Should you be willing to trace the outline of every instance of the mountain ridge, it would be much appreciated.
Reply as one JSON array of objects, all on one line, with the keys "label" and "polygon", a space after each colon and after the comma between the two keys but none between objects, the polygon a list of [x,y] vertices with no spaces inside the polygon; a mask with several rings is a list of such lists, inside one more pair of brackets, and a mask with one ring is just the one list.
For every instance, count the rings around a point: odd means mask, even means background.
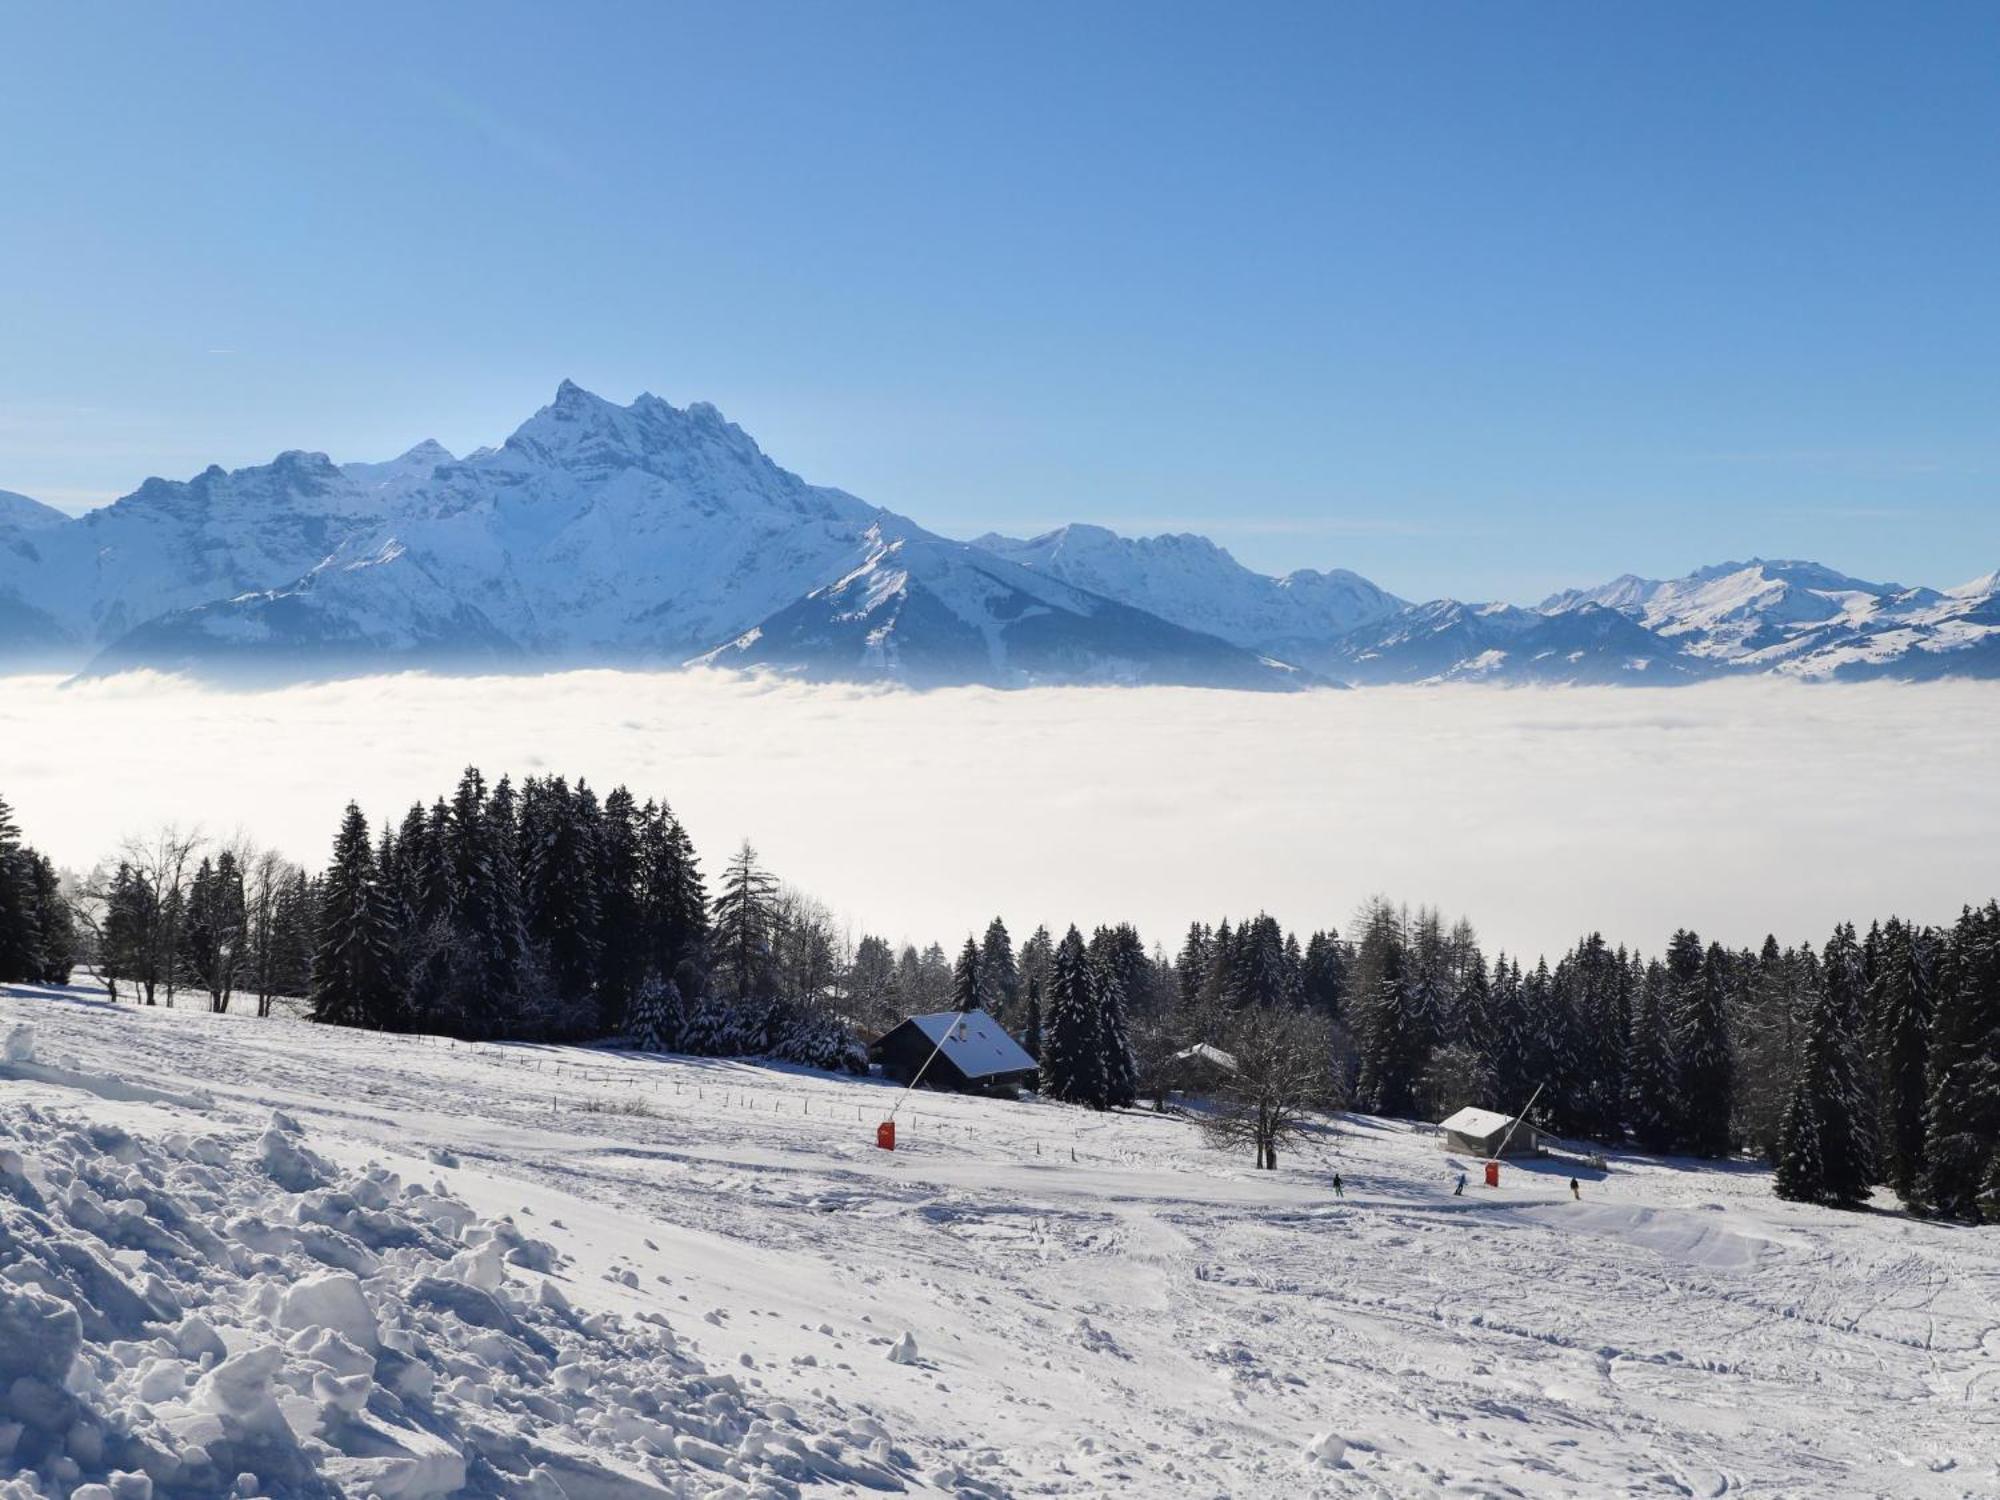
[{"label": "mountain ridge", "polygon": [[705,401],[678,408],[647,392],[621,407],[568,380],[501,443],[459,457],[429,438],[386,461],[341,463],[307,449],[229,472],[213,464],[186,480],[155,479],[79,518],[0,490],[0,667],[106,672],[133,667],[282,680],[390,669],[535,670],[584,665],[724,666],[827,679],[943,684],[1148,683],[1244,688],[1462,681],[1659,685],[1760,672],[1803,678],[2000,676],[2000,571],[1945,590],[1872,582],[1806,560],[1750,558],[1663,580],[1632,574],[1551,595],[1532,607],[1452,600],[1406,601],[1345,568],[1262,575],[1193,532],[1134,538],[1082,522],[1021,539],[994,533],[958,542],[837,488],[811,484],[770,459],[747,432]]}]

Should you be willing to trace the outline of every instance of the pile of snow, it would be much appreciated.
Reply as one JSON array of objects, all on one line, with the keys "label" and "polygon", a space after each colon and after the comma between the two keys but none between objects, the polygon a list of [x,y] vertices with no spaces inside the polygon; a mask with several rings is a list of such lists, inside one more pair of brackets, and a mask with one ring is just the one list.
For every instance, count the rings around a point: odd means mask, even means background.
[{"label": "pile of snow", "polygon": [[[813,1480],[895,1490],[907,1463],[878,1429],[807,1432],[791,1408],[768,1403],[690,1357],[658,1313],[579,1315],[561,1289],[565,1258],[506,1218],[483,1218],[441,1185],[409,1181],[381,1165],[345,1173],[313,1150],[296,1121],[277,1113],[262,1132],[169,1133],[157,1141],[26,1104],[0,1115],[0,1475],[3,1500],[168,1500],[173,1497],[373,1495],[398,1500],[460,1492],[554,1498],[578,1493],[788,1495]],[[24,1026],[6,1035],[9,1059],[32,1057]]]}]

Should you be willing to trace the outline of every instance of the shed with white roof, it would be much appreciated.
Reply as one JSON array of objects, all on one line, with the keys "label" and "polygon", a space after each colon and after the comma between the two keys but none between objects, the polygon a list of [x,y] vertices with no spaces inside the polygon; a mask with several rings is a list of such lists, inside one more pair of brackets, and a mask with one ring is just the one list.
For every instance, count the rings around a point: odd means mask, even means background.
[{"label": "shed with white roof", "polygon": [[1541,1149],[1542,1135],[1536,1128],[1509,1115],[1474,1107],[1461,1108],[1437,1126],[1446,1150],[1488,1159],[1504,1154],[1509,1156],[1534,1154]]}]

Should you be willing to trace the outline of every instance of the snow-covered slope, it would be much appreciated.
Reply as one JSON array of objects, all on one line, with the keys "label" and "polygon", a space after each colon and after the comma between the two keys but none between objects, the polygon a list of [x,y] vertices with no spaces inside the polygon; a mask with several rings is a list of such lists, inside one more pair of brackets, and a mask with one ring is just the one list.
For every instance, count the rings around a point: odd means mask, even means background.
[{"label": "snow-covered slope", "polygon": [[894,1154],[872,1144],[894,1092],[880,1083],[708,1060],[443,1042],[92,1002],[82,991],[0,994],[0,1025],[32,1023],[38,1061],[0,1066],[0,1313],[31,1336],[0,1339],[13,1439],[0,1469],[74,1462],[73,1480],[109,1484],[116,1469],[157,1471],[156,1500],[225,1495],[247,1471],[253,1494],[429,1496],[452,1488],[503,1497],[938,1493],[965,1496],[1845,1495],[1955,1500],[1999,1490],[2000,1248],[1990,1237],[1894,1213],[1847,1214],[1775,1200],[1766,1171],[1611,1153],[1604,1171],[1573,1155],[1507,1164],[1499,1189],[1450,1194],[1459,1163],[1425,1129],[1355,1116],[1265,1173],[1210,1148],[1187,1118],[924,1094],[902,1109]]},{"label": "snow-covered slope", "polygon": [[889,679],[916,685],[1164,682],[1215,687],[1287,689],[1301,685],[1297,670],[1006,561],[978,547],[919,534],[891,538],[877,530],[868,558],[852,572],[780,611],[727,646],[700,659],[706,665],[770,666],[808,677]]},{"label": "snow-covered slope", "polygon": [[1775,670],[1802,677],[2000,675],[2000,587],[1993,573],[1945,592],[1864,581],[1811,562],[1755,560],[1717,564],[1669,582],[1626,575],[1596,589],[1560,593],[1543,602],[1542,611],[1557,616],[1591,604],[1618,610],[1695,657],[1745,670]]},{"label": "snow-covered slope", "polygon": [[1409,608],[1381,622],[1344,635],[1326,652],[1325,669],[1346,681],[1371,683],[1473,680],[1565,684],[1679,684],[1708,674],[1709,668],[1616,611],[1588,603],[1554,616],[1500,604],[1471,605],[1442,600]]},{"label": "snow-covered slope", "polygon": [[0,490],[0,536],[29,532],[64,523],[70,518],[62,512],[30,497],[9,490]]},{"label": "snow-covered slope", "polygon": [[1205,538],[1187,533],[1128,539],[1099,526],[1072,524],[1025,541],[988,533],[973,544],[1039,572],[1178,624],[1268,655],[1303,661],[1345,632],[1384,619],[1405,604],[1353,572],[1301,570],[1275,578],[1246,569],[1224,549]]}]

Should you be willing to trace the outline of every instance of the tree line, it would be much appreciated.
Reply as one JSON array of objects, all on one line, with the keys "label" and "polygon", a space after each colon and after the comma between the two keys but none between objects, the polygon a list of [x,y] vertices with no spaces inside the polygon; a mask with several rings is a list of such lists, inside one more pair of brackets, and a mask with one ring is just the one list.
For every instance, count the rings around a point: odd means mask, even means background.
[{"label": "tree line", "polygon": [[[1195,1075],[1216,1100],[1215,1129],[1252,1145],[1264,1166],[1314,1109],[1348,1103],[1373,1114],[1434,1119],[1468,1102],[1518,1112],[1539,1087],[1532,1122],[1557,1135],[1714,1158],[1745,1151],[1775,1162],[1778,1192],[1802,1200],[1855,1206],[1879,1183],[1919,1210],[1959,1219],[2000,1215],[2000,907],[1969,908],[1946,929],[1885,918],[1863,933],[1843,924],[1821,945],[1731,950],[1680,929],[1653,958],[1588,935],[1554,961],[1484,953],[1471,925],[1374,899],[1340,931],[1288,932],[1271,916],[1191,925],[1171,956],[1128,925],[1036,930],[1017,948],[998,916],[956,953],[846,932],[818,901],[777,881],[746,841],[709,888],[691,840],[667,804],[552,776],[491,783],[469,767],[454,789],[373,832],[358,805],[345,809],[327,867],[316,876],[242,843],[214,848],[166,829],[66,888],[0,805],[0,978],[58,981],[85,957],[115,998],[123,987],[144,1004],[188,986],[225,1010],[235,994],[302,995],[315,1020],[479,1038],[628,1038],[649,1047],[714,1055],[769,1054],[821,1067],[861,1067],[861,1040],[916,1012],[988,1009],[1037,1059],[1046,1094],[1100,1109],[1165,1098]],[[1202,1046],[1236,1061],[1219,1071]]]}]

